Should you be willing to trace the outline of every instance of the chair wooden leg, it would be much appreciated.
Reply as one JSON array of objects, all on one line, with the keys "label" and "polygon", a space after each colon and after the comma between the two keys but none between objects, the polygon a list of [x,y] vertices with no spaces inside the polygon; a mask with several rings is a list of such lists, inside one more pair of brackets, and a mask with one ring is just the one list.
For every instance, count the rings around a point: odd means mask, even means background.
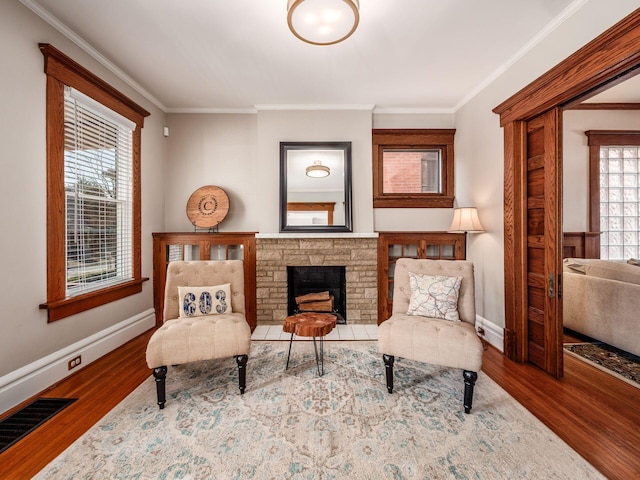
[{"label": "chair wooden leg", "polygon": [[394,356],[383,354],[383,360],[385,365],[386,379],[388,393],[392,393],[393,389],[393,370],[394,360],[395,360]]},{"label": "chair wooden leg", "polygon": [[465,386],[464,393],[464,409],[466,414],[470,413],[472,406],[474,386],[476,382],[478,376],[476,372],[464,370],[463,374]]},{"label": "chair wooden leg", "polygon": [[246,386],[246,366],[248,359],[248,355],[240,355],[235,357],[238,365],[239,383],[240,394],[244,394]]},{"label": "chair wooden leg", "polygon": [[165,383],[167,371],[167,366],[161,366],[154,368],[153,373],[154,378],[155,378],[157,394],[157,403],[160,409],[163,409],[166,402],[165,387]]}]

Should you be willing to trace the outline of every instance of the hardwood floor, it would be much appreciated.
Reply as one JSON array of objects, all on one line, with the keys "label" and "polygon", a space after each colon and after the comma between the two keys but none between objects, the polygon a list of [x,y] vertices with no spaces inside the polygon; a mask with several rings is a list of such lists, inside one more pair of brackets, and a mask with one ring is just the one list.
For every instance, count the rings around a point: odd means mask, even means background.
[{"label": "hardwood floor", "polygon": [[[501,386],[606,476],[612,479],[640,478],[640,390],[565,354],[565,377],[557,381],[531,365],[511,362],[492,346],[485,351],[483,371]],[[151,374],[144,360],[144,353],[151,331],[140,336],[44,392],[39,396],[54,397],[76,397],[77,401],[45,424],[0,455],[0,479],[24,479],[32,477],[116,405]],[[544,478],[544,472],[540,472],[539,478]]]}]

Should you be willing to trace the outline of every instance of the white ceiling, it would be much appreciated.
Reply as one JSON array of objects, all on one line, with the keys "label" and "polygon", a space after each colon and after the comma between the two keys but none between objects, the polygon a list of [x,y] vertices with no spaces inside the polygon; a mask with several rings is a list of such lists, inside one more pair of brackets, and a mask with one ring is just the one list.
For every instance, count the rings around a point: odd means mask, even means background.
[{"label": "white ceiling", "polygon": [[352,37],[334,46],[313,46],[299,40],[288,30],[286,18],[288,0],[20,0],[26,5],[98,58],[103,57],[113,70],[165,111],[200,111],[252,110],[256,105],[373,106],[380,111],[411,109],[426,111],[453,112],[586,1],[578,0],[360,0],[360,25]]}]

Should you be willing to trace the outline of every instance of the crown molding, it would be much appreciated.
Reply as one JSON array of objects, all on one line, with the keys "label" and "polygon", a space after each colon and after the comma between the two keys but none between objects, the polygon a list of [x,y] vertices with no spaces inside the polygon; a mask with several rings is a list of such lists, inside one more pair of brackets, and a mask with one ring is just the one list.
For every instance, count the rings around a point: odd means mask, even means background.
[{"label": "crown molding", "polygon": [[22,4],[75,44],[132,88],[137,92],[165,113],[167,111],[167,107],[149,92],[140,85],[77,34],[53,15],[47,10],[33,0],[19,0]]},{"label": "crown molding", "polygon": [[487,77],[467,94],[453,109],[456,112],[488,86],[492,83],[519,60],[540,43],[549,35],[561,25],[577,11],[585,5],[589,0],[575,0],[541,30],[514,55],[508,60],[496,69]]},{"label": "crown molding", "polygon": [[455,109],[451,108],[436,108],[400,107],[396,108],[392,107],[377,107],[373,109],[373,113],[377,115],[396,114],[446,114],[446,115],[455,114]]},{"label": "crown molding", "polygon": [[284,111],[288,110],[293,111],[307,111],[336,110],[358,110],[373,111],[375,105],[371,104],[292,104],[256,104],[255,107],[257,111]]},{"label": "crown molding", "polygon": [[254,108],[186,108],[179,107],[177,108],[168,108],[165,113],[172,114],[257,114],[257,110]]}]

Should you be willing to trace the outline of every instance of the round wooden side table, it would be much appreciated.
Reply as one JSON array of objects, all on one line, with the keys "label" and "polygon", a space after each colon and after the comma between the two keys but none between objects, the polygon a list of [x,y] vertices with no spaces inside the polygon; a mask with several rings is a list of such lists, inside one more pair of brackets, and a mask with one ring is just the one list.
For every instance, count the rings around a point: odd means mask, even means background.
[{"label": "round wooden side table", "polygon": [[[319,377],[324,374],[324,364],[323,360],[324,342],[324,337],[334,329],[336,325],[336,316],[328,313],[323,313],[307,312],[286,317],[283,324],[283,331],[287,333],[291,333],[289,348],[285,370],[288,369],[293,339],[294,335],[313,338],[317,369]],[[317,336],[319,339],[319,352],[316,340]]]}]

